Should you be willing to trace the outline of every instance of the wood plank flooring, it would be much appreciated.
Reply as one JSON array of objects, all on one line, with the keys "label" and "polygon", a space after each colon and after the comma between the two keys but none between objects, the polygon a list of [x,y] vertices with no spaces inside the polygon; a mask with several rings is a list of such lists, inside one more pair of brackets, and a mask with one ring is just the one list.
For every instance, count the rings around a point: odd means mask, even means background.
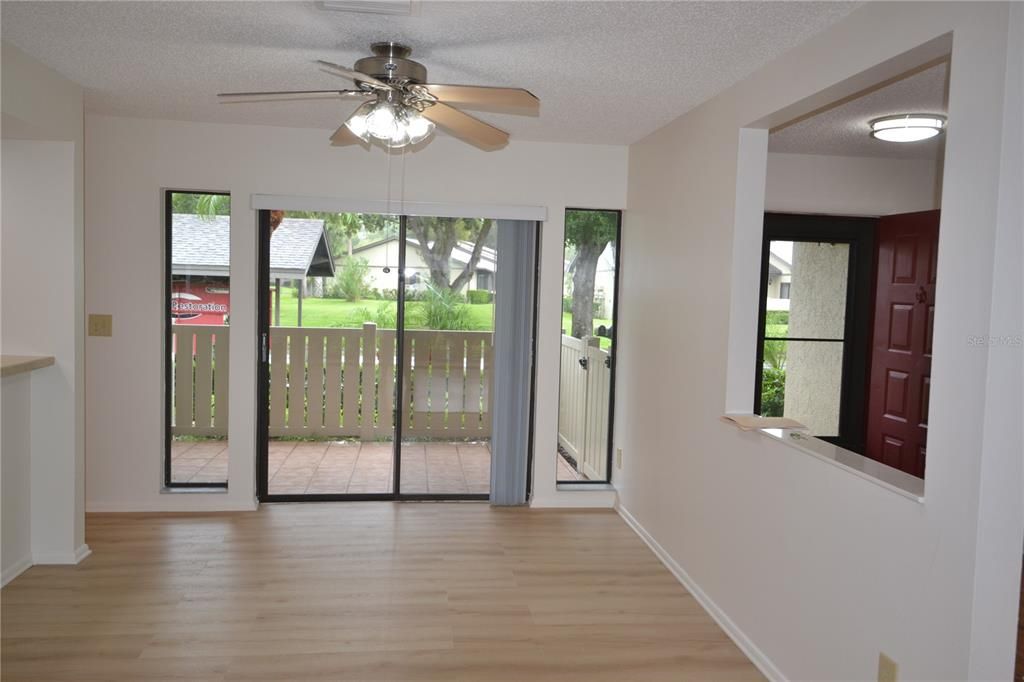
[{"label": "wood plank flooring", "polygon": [[94,553],[76,567],[37,566],[30,569],[0,592],[3,680],[468,680],[479,681],[762,680],[757,670],[614,512],[495,509],[485,504],[340,503],[262,506],[258,512],[226,514],[95,514],[87,518],[87,539]]}]

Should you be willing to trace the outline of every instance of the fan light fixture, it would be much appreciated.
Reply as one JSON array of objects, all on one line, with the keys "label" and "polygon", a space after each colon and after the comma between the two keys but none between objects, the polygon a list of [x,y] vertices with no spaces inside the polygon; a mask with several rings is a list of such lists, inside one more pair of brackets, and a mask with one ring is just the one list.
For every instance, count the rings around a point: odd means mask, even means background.
[{"label": "fan light fixture", "polygon": [[353,134],[365,142],[370,142],[374,139],[378,140],[388,147],[397,148],[419,143],[431,135],[435,127],[434,123],[425,118],[417,108],[397,100],[392,91],[381,92],[376,101],[363,103],[344,124]]},{"label": "fan light fixture", "polygon": [[869,122],[872,137],[885,141],[902,143],[919,141],[931,138],[940,134],[945,128],[946,120],[944,116],[933,114],[903,114],[899,115],[888,116],[875,119]]},{"label": "fan light fixture", "polygon": [[[293,98],[336,96],[344,99],[357,98],[363,103],[330,136],[331,145],[341,147],[358,143],[374,142],[388,148],[400,148],[426,140],[433,134],[436,124],[453,136],[483,151],[494,151],[505,147],[510,139],[508,133],[462,111],[461,106],[520,115],[538,115],[540,103],[536,96],[522,88],[464,85],[436,84],[428,80],[426,66],[410,59],[411,47],[394,42],[374,42],[370,47],[372,55],[356,61],[353,69],[325,60],[315,60],[323,72],[352,81],[355,87],[341,88],[219,93],[223,101],[282,101]],[[386,9],[418,4],[422,0],[324,0],[323,6],[339,9],[358,7],[366,11],[371,7]]]}]

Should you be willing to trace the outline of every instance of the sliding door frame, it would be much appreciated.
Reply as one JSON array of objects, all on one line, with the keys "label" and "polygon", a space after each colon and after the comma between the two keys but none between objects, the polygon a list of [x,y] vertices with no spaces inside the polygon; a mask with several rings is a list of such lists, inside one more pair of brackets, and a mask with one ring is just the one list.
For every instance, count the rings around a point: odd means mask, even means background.
[{"label": "sliding door frame", "polygon": [[[401,486],[402,427],[406,417],[401,398],[404,388],[405,311],[406,297],[405,285],[406,245],[408,214],[399,214],[399,250],[395,352],[396,359],[394,415],[392,492],[379,493],[354,493],[271,494],[269,490],[269,400],[270,377],[269,366],[270,292],[269,264],[270,260],[270,210],[257,209],[259,238],[257,277],[257,435],[257,495],[260,502],[374,501],[487,501],[490,497],[489,493],[402,493]],[[527,455],[528,468],[532,466],[533,440],[531,435]],[[531,388],[530,420],[532,425],[534,403]],[[536,329],[537,301],[535,292],[534,303],[534,325]],[[536,363],[531,368],[531,384],[535,381]],[[540,221],[534,221],[534,227],[539,235]],[[535,358],[536,336],[534,332],[533,345]],[[534,253],[535,257],[539,274],[539,260]]]}]

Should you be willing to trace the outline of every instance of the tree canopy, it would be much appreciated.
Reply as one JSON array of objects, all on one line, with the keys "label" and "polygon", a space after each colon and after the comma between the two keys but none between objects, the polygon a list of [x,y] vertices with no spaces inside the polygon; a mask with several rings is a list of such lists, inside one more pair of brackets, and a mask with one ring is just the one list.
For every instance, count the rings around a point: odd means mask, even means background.
[{"label": "tree canopy", "polygon": [[172,196],[172,209],[174,213],[199,215],[203,216],[230,215],[230,196],[219,194],[204,194],[189,192],[174,192]]},{"label": "tree canopy", "polygon": [[585,245],[600,245],[602,251],[607,244],[615,239],[618,223],[618,214],[611,211],[583,210],[570,210],[566,210],[565,221],[565,242],[578,247]]},{"label": "tree canopy", "polygon": [[610,211],[586,210],[567,210],[565,218],[565,243],[576,248],[573,263],[572,322],[571,335],[577,338],[593,335],[593,317],[596,271],[599,258],[609,243],[614,243],[617,237],[618,213]]}]

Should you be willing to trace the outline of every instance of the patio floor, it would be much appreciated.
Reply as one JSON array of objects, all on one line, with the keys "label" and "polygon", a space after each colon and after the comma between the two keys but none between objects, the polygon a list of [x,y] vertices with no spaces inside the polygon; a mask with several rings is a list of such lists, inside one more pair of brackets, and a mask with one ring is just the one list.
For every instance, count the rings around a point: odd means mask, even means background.
[{"label": "patio floor", "polygon": [[[393,483],[392,448],[391,442],[323,441],[318,442],[271,440],[269,447],[269,494],[359,494],[391,492]],[[488,494],[490,479],[490,450],[487,442],[404,442],[402,448],[402,493],[457,494]],[[206,440],[202,441],[175,441],[172,446],[172,480],[176,482],[221,482],[227,478],[227,440]]]},{"label": "patio floor", "polygon": [[[269,493],[274,494],[358,494],[391,492],[393,479],[392,460],[392,444],[388,442],[328,441],[317,442],[272,440],[269,446]],[[405,442],[402,448],[402,491],[408,493],[459,494],[489,492],[490,472],[490,451],[488,442]],[[228,440],[175,441],[172,445],[172,481],[181,483],[224,482],[228,474]],[[557,461],[557,481],[586,480],[559,453]]]}]

